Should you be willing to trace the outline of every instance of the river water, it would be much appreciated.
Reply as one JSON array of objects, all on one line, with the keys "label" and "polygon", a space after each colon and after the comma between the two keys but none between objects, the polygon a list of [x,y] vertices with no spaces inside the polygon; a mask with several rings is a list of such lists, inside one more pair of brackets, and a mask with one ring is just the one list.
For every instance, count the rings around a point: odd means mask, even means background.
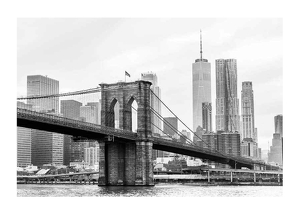
[{"label": "river water", "polygon": [[123,186],[117,186],[99,187],[96,185],[59,185],[22,184],[17,184],[17,196],[20,197],[121,197],[192,197],[274,197],[279,197],[283,196],[283,186],[202,186],[183,184],[157,184],[151,187],[141,187],[133,186],[129,187]]}]

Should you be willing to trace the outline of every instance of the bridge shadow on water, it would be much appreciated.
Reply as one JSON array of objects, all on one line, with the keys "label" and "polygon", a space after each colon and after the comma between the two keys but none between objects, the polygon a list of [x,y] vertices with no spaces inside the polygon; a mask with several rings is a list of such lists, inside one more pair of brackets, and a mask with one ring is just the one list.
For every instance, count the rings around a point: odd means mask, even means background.
[{"label": "bridge shadow on water", "polygon": [[102,187],[98,187],[99,189],[98,191],[101,196],[113,197],[118,196],[125,196],[129,197],[140,196],[145,196],[149,197],[153,196],[157,196],[159,190],[157,187],[153,186],[104,186]]}]

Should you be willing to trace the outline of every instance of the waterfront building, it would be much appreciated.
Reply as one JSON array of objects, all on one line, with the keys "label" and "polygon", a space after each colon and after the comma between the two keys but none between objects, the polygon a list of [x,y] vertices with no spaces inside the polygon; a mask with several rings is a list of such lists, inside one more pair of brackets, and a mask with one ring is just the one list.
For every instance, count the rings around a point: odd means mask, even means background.
[{"label": "waterfront building", "polygon": [[240,132],[240,126],[239,105],[239,101],[237,93],[237,63],[236,59],[218,59],[214,62],[216,62],[216,131],[234,132],[236,131]]},{"label": "waterfront building", "polygon": [[98,145],[95,147],[89,147],[84,149],[84,162],[91,166],[98,165],[99,163],[99,147]]},{"label": "waterfront building", "polygon": [[87,139],[82,139],[73,137],[71,138],[72,142],[72,146],[70,148],[70,162],[81,162],[85,160],[84,157],[84,152],[86,148],[92,147],[96,147],[98,143],[96,141]]},{"label": "waterfront building", "polygon": [[[159,86],[158,85],[158,79],[156,74],[152,72],[148,72],[146,73],[142,73],[141,76],[141,80],[143,80],[151,82],[152,84],[150,87],[150,88],[153,92],[155,94],[154,96],[151,92],[150,104],[151,108],[153,108],[160,116],[161,114],[161,103],[159,99],[161,99],[161,90]],[[161,135],[161,128],[162,130],[161,120],[158,116],[153,113],[151,115],[151,119],[153,123],[154,124],[151,124],[152,133]]]},{"label": "waterfront building", "polygon": [[[55,133],[32,129],[32,143],[31,148],[32,164],[35,165],[40,166],[44,164],[63,164],[63,134]],[[27,76],[27,96],[44,95],[59,94],[59,81],[50,78],[46,76],[36,75]],[[59,97],[53,97],[51,98],[39,99],[32,99],[28,100],[28,104],[31,104],[33,110],[43,112],[59,115]]]},{"label": "waterfront building", "polygon": [[89,167],[89,164],[88,164],[84,162],[70,162],[70,167],[74,167],[75,169],[80,170],[85,169]]},{"label": "waterfront building", "polygon": [[242,82],[241,101],[242,117],[242,139],[247,138],[255,139],[256,137],[254,125],[254,100],[253,95],[252,82],[248,81],[244,82]]},{"label": "waterfront building", "polygon": [[194,133],[199,126],[203,128],[207,131],[212,131],[211,126],[212,122],[211,113],[211,65],[207,59],[202,59],[202,44],[201,31],[200,34],[200,58],[195,60],[195,61],[192,65],[192,70],[193,104],[193,129]]},{"label": "waterfront building", "polygon": [[[31,165],[31,160],[32,162],[31,155],[31,129],[26,128],[22,127],[17,127],[17,167],[26,167]],[[17,107],[20,108],[31,110],[32,109],[32,105],[27,104],[18,101],[17,103]]]}]

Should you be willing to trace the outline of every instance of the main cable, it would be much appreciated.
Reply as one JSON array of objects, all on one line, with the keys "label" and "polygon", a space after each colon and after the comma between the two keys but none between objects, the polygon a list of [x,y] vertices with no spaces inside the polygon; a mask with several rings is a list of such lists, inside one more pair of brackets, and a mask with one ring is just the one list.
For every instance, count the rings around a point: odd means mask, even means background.
[{"label": "main cable", "polygon": [[[210,147],[210,145],[201,138],[194,132],[179,118],[177,116],[162,100],[151,90],[151,93],[155,95],[158,100],[171,112],[183,125],[187,128],[199,139],[204,143]],[[215,149],[214,149],[215,151],[223,156],[224,156],[226,155],[221,152]]]}]

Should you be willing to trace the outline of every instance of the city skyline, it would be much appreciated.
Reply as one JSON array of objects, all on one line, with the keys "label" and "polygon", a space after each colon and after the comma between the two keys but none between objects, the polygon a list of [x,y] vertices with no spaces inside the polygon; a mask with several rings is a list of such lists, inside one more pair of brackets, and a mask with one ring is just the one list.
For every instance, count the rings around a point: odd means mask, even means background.
[{"label": "city skyline", "polygon": [[[256,126],[259,130],[258,139],[259,146],[263,149],[267,149],[268,142],[272,137],[274,127],[273,122],[274,115],[282,114],[282,52],[276,51],[278,46],[282,46],[282,19],[128,19],[18,19],[18,96],[25,96],[24,85],[24,79],[28,75],[37,74],[46,75],[60,81],[61,92],[72,91],[95,87],[102,82],[112,83],[124,79],[124,70],[128,71],[132,77],[126,81],[133,81],[139,79],[141,73],[152,71],[157,75],[160,81],[159,86],[162,90],[162,100],[169,105],[176,114],[192,128],[192,89],[191,64],[199,55],[199,29],[202,29],[205,58],[212,62],[219,58],[237,58],[238,86],[238,92],[241,92],[241,81],[252,81],[255,88],[255,110]],[[212,63],[212,99],[213,127],[215,127],[215,114],[216,110],[215,99],[215,70],[214,63]],[[67,82],[66,76],[72,74],[72,80]],[[168,25],[168,30],[162,29]],[[183,26],[178,30],[176,26]],[[127,32],[121,36],[120,32]],[[244,28],[246,23],[249,29]],[[255,32],[248,31],[254,28]],[[184,103],[179,100],[185,99]]]}]

